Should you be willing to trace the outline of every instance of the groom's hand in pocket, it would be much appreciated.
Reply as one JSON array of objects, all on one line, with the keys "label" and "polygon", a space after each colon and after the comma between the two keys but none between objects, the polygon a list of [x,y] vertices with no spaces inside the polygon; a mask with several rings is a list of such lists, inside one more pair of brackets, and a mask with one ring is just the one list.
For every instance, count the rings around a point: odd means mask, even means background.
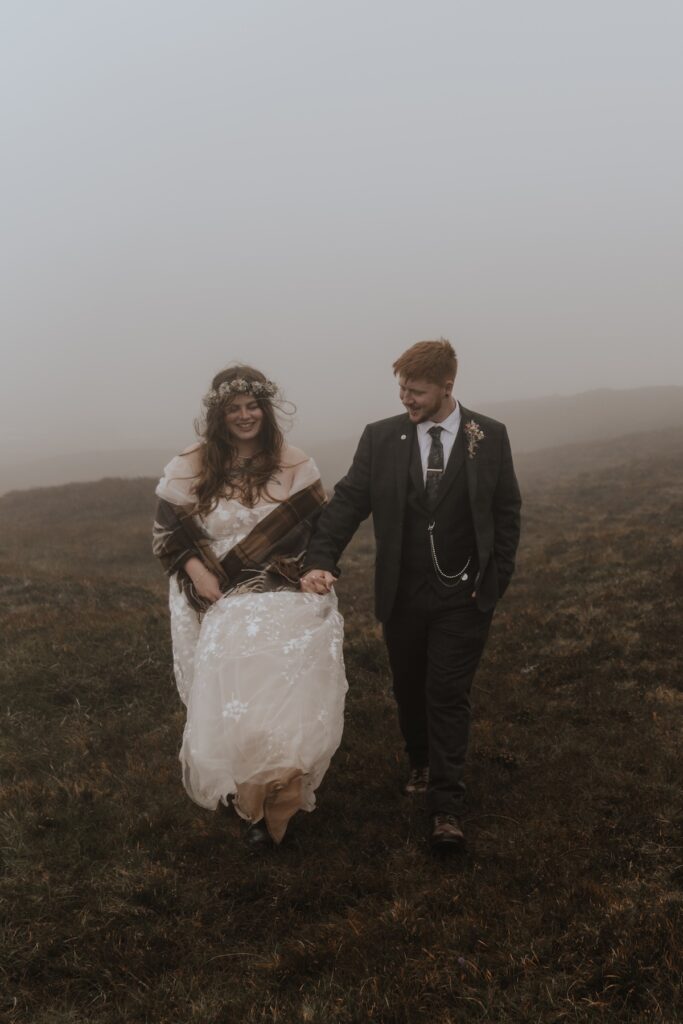
[{"label": "groom's hand in pocket", "polygon": [[301,590],[307,593],[313,593],[323,595],[329,593],[337,579],[334,575],[325,570],[311,570],[300,581]]}]

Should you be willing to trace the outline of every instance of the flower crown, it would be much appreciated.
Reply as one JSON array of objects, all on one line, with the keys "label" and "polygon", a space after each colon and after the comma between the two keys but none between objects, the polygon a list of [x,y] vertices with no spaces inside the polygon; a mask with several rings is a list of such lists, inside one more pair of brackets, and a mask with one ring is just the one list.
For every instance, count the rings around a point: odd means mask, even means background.
[{"label": "flower crown", "polygon": [[206,405],[214,405],[229,397],[239,394],[250,394],[257,398],[267,398],[272,399],[277,393],[277,385],[270,381],[250,381],[244,378],[235,378],[229,381],[224,381],[217,387],[208,392],[204,400]]}]

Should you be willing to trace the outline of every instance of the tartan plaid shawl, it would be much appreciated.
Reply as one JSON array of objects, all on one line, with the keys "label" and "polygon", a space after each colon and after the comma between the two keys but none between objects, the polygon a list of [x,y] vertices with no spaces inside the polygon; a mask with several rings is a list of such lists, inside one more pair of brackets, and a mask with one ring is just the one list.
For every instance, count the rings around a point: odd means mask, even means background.
[{"label": "tartan plaid shawl", "polygon": [[179,585],[190,605],[198,612],[204,612],[211,604],[198,595],[184,567],[189,558],[197,557],[218,577],[223,594],[239,588],[255,590],[298,589],[304,554],[316,520],[327,500],[322,484],[319,479],[278,505],[238,544],[219,560],[211,551],[211,538],[201,526],[191,508],[177,505],[159,498],[153,532],[153,552],[160,560],[167,575],[177,575]]}]

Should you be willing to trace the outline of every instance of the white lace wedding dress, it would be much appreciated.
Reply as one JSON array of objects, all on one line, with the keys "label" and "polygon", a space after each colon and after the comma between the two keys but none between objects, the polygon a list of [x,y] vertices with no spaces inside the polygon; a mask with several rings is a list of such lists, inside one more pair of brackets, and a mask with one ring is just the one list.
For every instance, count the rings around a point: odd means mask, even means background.
[{"label": "white lace wedding dress", "polygon": [[[292,591],[228,594],[215,603],[200,620],[171,578],[170,604],[174,667],[179,693],[188,710],[180,757],[185,788],[195,802],[210,809],[233,794],[236,811],[251,822],[264,818],[274,839],[280,840],[293,813],[299,809],[311,811],[315,805],[315,793],[341,740],[346,682],[342,652],[343,624],[334,592],[324,597]],[[201,520],[215,555],[221,558],[276,506],[274,501],[247,508],[236,499],[222,499],[214,510]],[[193,474],[193,450],[175,458],[166,468],[156,494],[177,503],[186,503]],[[291,461],[303,456],[288,480],[286,473],[280,483],[288,496],[319,477],[315,464],[296,449],[288,448],[285,453]]]}]

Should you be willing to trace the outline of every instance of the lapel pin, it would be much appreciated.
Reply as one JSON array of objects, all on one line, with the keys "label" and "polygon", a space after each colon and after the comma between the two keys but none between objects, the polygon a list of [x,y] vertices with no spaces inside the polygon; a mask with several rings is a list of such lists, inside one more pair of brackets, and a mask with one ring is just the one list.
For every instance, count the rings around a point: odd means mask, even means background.
[{"label": "lapel pin", "polygon": [[403,434],[402,434],[400,438],[401,440],[405,440],[407,439],[407,435]]}]

